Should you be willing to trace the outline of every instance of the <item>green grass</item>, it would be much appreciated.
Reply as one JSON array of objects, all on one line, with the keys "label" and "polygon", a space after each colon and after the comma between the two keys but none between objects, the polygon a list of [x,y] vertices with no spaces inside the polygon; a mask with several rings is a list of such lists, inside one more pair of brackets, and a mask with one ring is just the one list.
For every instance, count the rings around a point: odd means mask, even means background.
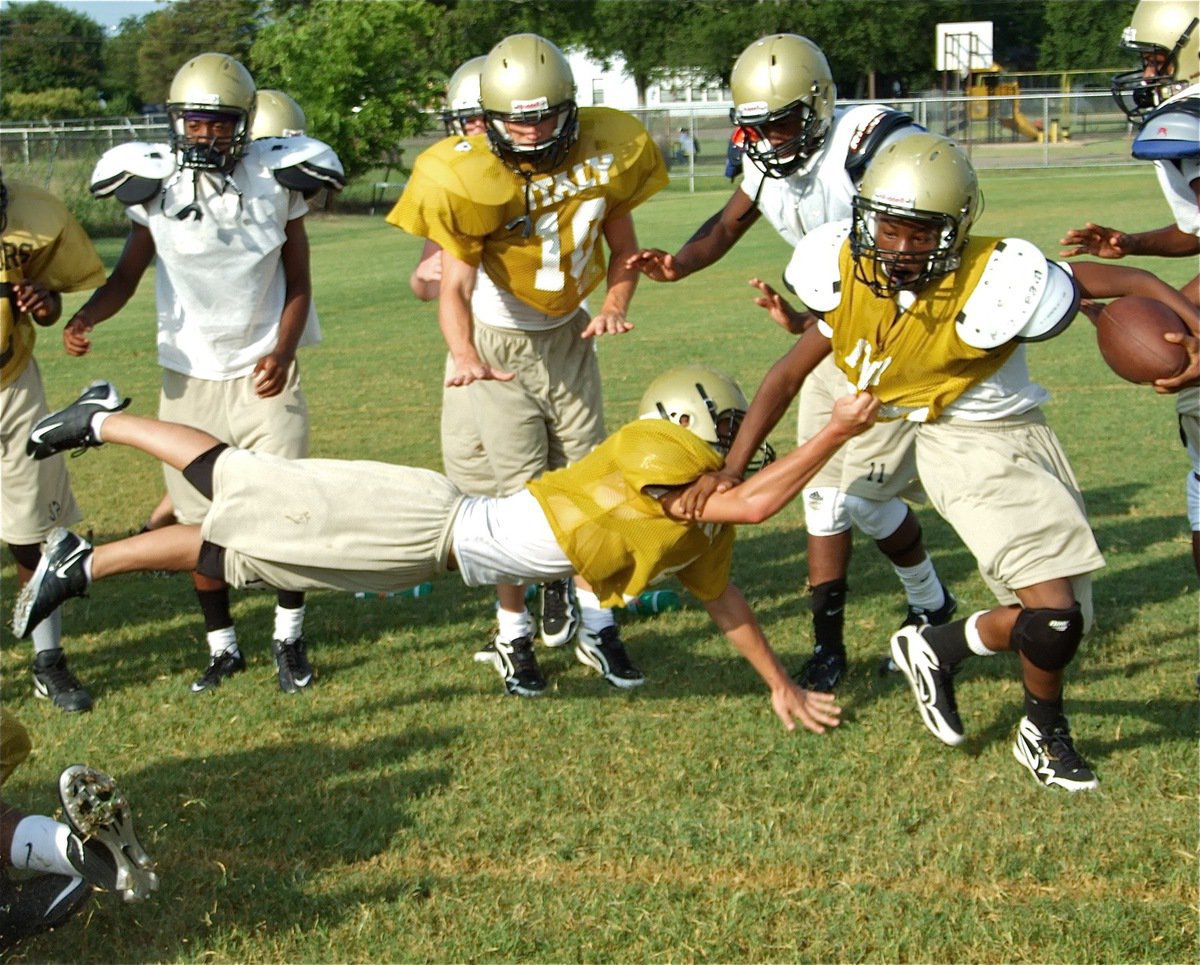
[{"label": "green grass", "polygon": [[[629,696],[612,690],[563,651],[541,651],[551,693],[537,702],[502,698],[497,677],[469,660],[491,625],[491,595],[444,578],[424,600],[358,601],[347,595],[311,594],[307,627],[320,680],[309,694],[279,694],[268,649],[273,601],[267,594],[235,593],[240,639],[252,667],[211,696],[187,691],[207,657],[190,581],[137,576],[108,581],[66,608],[64,622],[73,665],[98,700],[92,715],[69,717],[30,696],[27,645],[0,634],[3,699],[29,726],[37,751],[5,786],[5,797],[30,811],[51,811],[57,772],[79,759],[112,771],[132,797],[143,842],[159,861],[163,888],[144,906],[98,896],[86,916],[21,948],[10,961],[1194,961],[1196,957],[1196,586],[1184,509],[1185,457],[1175,433],[1172,402],[1109,374],[1082,318],[1062,338],[1030,349],[1031,369],[1055,394],[1047,413],[1070,454],[1109,565],[1095,579],[1098,625],[1068,673],[1068,707],[1079,746],[1099,770],[1100,790],[1074,797],[1041,789],[1011,757],[1011,734],[1021,711],[1021,688],[1012,657],[969,663],[958,687],[969,739],[952,751],[924,732],[903,682],[874,675],[903,605],[886,563],[860,536],[851,570],[847,628],[853,670],[841,694],[845,724],[826,738],[781,729],[760,683],[692,602],[682,611],[626,621],[625,639],[650,680]],[[405,282],[420,245],[376,218],[313,218],[312,266],[326,342],[302,355],[316,454],[436,465],[442,348],[433,307],[412,301]],[[610,427],[631,416],[642,386],[664,366],[685,361],[722,366],[750,390],[790,340],[753,306],[747,277],[778,279],[788,251],[764,224],[713,269],[673,287],[643,283],[634,302],[635,333],[600,344]],[[1169,217],[1150,171],[986,174],[983,231],[1026,236],[1053,252],[1064,229],[1090,219],[1133,229],[1164,224]],[[734,571],[786,663],[797,666],[810,647],[801,508],[793,505],[768,525],[741,530]],[[153,413],[158,382],[150,279],[124,314],[98,329],[91,357],[69,360],[48,331],[38,352],[52,405],[67,402],[90,378],[109,377]],[[137,528],[160,494],[158,470],[139,454],[110,447],[70,463],[75,489],[98,540]],[[641,242],[673,249],[726,198],[725,190],[656,197],[637,213]],[[966,613],[992,604],[968,553],[934,513],[920,510],[928,544]],[[1177,284],[1196,268],[1187,259],[1154,265]],[[792,416],[772,436],[785,449],[795,436]],[[12,603],[12,565],[3,569],[5,609]],[[110,263],[121,242],[101,242]]]}]

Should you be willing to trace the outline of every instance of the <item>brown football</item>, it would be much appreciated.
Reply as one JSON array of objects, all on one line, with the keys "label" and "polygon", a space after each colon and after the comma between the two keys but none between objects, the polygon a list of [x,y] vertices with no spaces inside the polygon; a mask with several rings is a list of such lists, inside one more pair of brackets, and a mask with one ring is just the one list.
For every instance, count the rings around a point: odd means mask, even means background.
[{"label": "brown football", "polygon": [[1154,299],[1132,295],[1115,299],[1103,309],[1096,322],[1097,343],[1104,360],[1115,373],[1127,381],[1147,385],[1158,379],[1178,376],[1187,365],[1188,357],[1183,346],[1165,341],[1163,335],[1169,332],[1187,333],[1188,329],[1178,315],[1168,306]]}]

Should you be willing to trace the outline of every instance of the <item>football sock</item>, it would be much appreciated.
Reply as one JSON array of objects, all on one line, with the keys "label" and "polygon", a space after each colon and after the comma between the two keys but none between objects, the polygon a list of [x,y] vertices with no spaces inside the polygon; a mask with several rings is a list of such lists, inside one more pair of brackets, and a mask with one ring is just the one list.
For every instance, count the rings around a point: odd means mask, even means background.
[{"label": "football sock", "polygon": [[811,607],[814,636],[814,651],[835,652],[845,653],[844,638],[844,611],[847,586],[844,578],[823,583],[811,588]]},{"label": "football sock", "polygon": [[576,597],[580,609],[582,625],[591,633],[597,634],[602,630],[616,623],[612,609],[601,607],[598,596],[592,591],[576,588]]},{"label": "football sock", "polygon": [[64,875],[77,878],[79,874],[67,857],[67,848],[72,832],[68,826],[41,815],[29,815],[22,819],[14,830],[10,857],[13,867]]},{"label": "football sock", "polygon": [[292,641],[297,639],[302,635],[305,610],[304,606],[294,609],[290,609],[277,605],[274,614],[274,635],[273,639],[281,641]]},{"label": "football sock", "polygon": [[971,654],[965,629],[967,619],[960,619],[944,625],[935,627],[927,626],[922,628],[924,637],[944,668],[948,669],[954,667]]},{"label": "football sock", "polygon": [[923,561],[915,566],[905,567],[892,564],[894,569],[904,588],[908,604],[927,610],[936,610],[945,604],[946,600],[930,556],[926,555]]},{"label": "football sock", "polygon": [[519,612],[510,611],[501,607],[496,610],[499,629],[499,637],[501,641],[508,643],[522,637],[532,638],[535,627],[532,616],[528,610],[524,608]]},{"label": "football sock", "polygon": [[117,413],[106,411],[95,412],[91,418],[89,423],[92,436],[99,442],[103,442],[102,433],[102,425],[107,419]]},{"label": "football sock", "polygon": [[231,613],[228,587],[223,586],[219,589],[213,590],[196,590],[196,595],[201,609],[206,631],[210,633],[219,630],[233,627],[233,619]]},{"label": "football sock", "polygon": [[1025,715],[1041,731],[1046,734],[1051,733],[1063,716],[1063,704],[1061,694],[1055,699],[1044,699],[1033,696],[1026,687],[1024,694]]},{"label": "football sock", "polygon": [[222,629],[207,632],[206,638],[210,654],[214,658],[226,652],[233,654],[240,653],[236,639],[236,632],[234,627],[230,626]]},{"label": "football sock", "polygon": [[992,656],[999,652],[989,649],[982,639],[977,627],[978,622],[988,611],[979,611],[967,617],[965,628],[966,641],[971,653],[980,656]]},{"label": "football sock", "polygon": [[33,653],[37,654],[61,648],[61,636],[62,616],[61,608],[55,610],[34,628],[32,634]]}]

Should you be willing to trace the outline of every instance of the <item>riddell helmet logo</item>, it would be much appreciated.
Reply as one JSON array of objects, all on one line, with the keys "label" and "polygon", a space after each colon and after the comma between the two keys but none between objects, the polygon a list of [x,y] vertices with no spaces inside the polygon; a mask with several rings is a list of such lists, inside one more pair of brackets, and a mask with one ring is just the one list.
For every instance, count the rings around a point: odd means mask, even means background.
[{"label": "riddell helmet logo", "polygon": [[1166,126],[1161,126],[1157,128],[1156,133],[1158,135],[1165,136],[1168,134],[1168,130]]},{"label": "riddell helmet logo", "polygon": [[896,207],[904,207],[911,208],[915,207],[915,197],[910,195],[902,195],[890,193],[886,191],[881,190],[875,192],[872,198],[873,201]]},{"label": "riddell helmet logo", "polygon": [[533,113],[532,112],[544,111],[548,109],[548,100],[545,96],[527,100],[513,100],[511,103],[511,114]]}]

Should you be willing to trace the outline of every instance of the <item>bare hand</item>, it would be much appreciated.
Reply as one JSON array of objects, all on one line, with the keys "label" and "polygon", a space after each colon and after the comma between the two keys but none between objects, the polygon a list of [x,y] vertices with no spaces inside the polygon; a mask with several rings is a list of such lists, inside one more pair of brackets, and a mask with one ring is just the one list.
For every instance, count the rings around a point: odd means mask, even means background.
[{"label": "bare hand", "polygon": [[862,432],[874,424],[880,404],[879,400],[869,392],[860,392],[854,395],[843,396],[835,400],[830,422],[842,437],[849,438]]},{"label": "bare hand", "polygon": [[580,336],[585,339],[603,335],[612,335],[623,334],[635,328],[623,312],[612,310],[608,311],[602,311],[593,317]]},{"label": "bare hand", "polygon": [[741,483],[741,477],[722,471],[704,473],[685,489],[679,492],[677,501],[674,506],[674,511],[684,518],[696,519],[700,517],[709,498],[715,493],[722,493],[728,491]]},{"label": "bare hand", "polygon": [[652,280],[660,282],[673,282],[685,277],[686,273],[679,268],[673,255],[660,249],[643,249],[626,259],[624,267],[628,270],[636,269]]},{"label": "bare hand", "polygon": [[800,313],[771,286],[758,277],[749,280],[748,284],[757,289],[761,294],[753,300],[755,304],[766,311],[774,321],[790,333],[798,335],[815,323],[817,317],[808,312]]},{"label": "bare hand", "polygon": [[796,719],[813,733],[823,734],[828,727],[837,727],[840,721],[841,708],[832,694],[804,690],[790,680],[786,685],[772,692],[771,698],[774,711],[789,731],[794,730]]},{"label": "bare hand", "polygon": [[23,281],[12,285],[18,311],[22,313],[28,313],[41,325],[55,320],[54,316],[61,307],[61,303],[56,295],[40,283],[32,281]]},{"label": "bare hand", "polygon": [[292,359],[273,353],[259,360],[255,367],[253,374],[253,383],[256,394],[261,398],[271,398],[281,393],[286,384]]},{"label": "bare hand", "polygon": [[1169,332],[1162,335],[1166,341],[1182,345],[1188,354],[1188,365],[1180,375],[1170,379],[1159,379],[1154,382],[1155,391],[1161,394],[1172,394],[1189,387],[1200,384],[1200,339],[1193,335],[1173,332]]},{"label": "bare hand", "polygon": [[455,372],[445,380],[444,385],[448,387],[456,387],[466,386],[476,381],[492,380],[499,381],[510,381],[515,378],[515,374],[494,368],[476,358],[456,363]]},{"label": "bare hand", "polygon": [[1130,235],[1119,230],[1088,222],[1083,228],[1069,230],[1059,245],[1072,246],[1059,251],[1061,256],[1071,257],[1086,254],[1107,259],[1121,259],[1130,253]]},{"label": "bare hand", "polygon": [[89,336],[94,326],[77,313],[68,322],[63,329],[62,340],[67,354],[76,357],[85,356],[91,349],[91,342]]}]

